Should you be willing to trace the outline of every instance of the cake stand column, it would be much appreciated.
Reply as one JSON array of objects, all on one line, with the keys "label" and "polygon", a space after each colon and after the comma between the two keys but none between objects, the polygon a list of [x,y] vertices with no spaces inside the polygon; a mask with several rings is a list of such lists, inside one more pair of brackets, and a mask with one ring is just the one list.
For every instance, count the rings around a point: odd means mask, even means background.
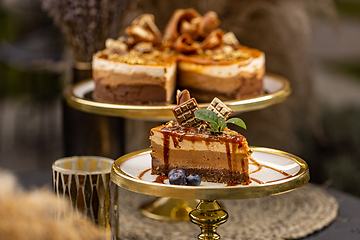
[{"label": "cake stand column", "polygon": [[190,215],[190,221],[196,224],[201,228],[201,232],[198,236],[198,240],[212,240],[219,239],[222,237],[218,234],[217,229],[219,225],[225,223],[228,219],[228,213],[224,210],[221,207],[217,200],[201,200],[197,206],[194,210],[190,212],[189,217]]}]

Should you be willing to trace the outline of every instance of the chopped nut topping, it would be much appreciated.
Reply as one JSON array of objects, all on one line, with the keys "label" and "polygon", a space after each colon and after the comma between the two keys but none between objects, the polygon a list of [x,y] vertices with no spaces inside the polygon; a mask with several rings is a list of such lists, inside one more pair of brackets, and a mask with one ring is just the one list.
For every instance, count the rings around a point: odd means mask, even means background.
[{"label": "chopped nut topping", "polygon": [[224,34],[222,39],[223,39],[224,44],[229,45],[236,45],[234,46],[240,45],[239,41],[238,40],[233,32],[228,32]]},{"label": "chopped nut topping", "polygon": [[175,126],[175,122],[171,120],[171,122],[170,120],[167,124],[166,122],[166,128],[173,128]]},{"label": "chopped nut topping", "polygon": [[228,54],[229,52],[231,55],[232,51],[233,53],[234,51],[233,47],[232,47],[228,45],[224,45],[226,46],[222,46],[222,48],[221,48],[223,52]]},{"label": "chopped nut topping", "polygon": [[222,60],[226,57],[225,56],[224,54],[215,54],[217,55],[213,55],[212,59],[218,61]]},{"label": "chopped nut topping", "polygon": [[117,60],[120,56],[117,54],[112,54],[108,56],[108,59],[111,60]]},{"label": "chopped nut topping", "polygon": [[214,53],[210,50],[208,48],[206,51],[205,49],[205,54],[210,56],[211,55]]},{"label": "chopped nut topping", "polygon": [[237,50],[233,52],[232,55],[233,57],[238,58],[242,58],[246,59],[250,57],[249,54],[240,50]]},{"label": "chopped nut topping", "polygon": [[128,46],[124,42],[116,40],[109,38],[107,40],[106,38],[105,45],[106,49],[110,50],[111,53],[118,53],[120,54],[126,52],[128,50]]},{"label": "chopped nut topping", "polygon": [[133,49],[131,50],[130,51],[130,55],[131,57],[136,56],[140,56],[141,54],[142,53],[134,49]]},{"label": "chopped nut topping", "polygon": [[135,50],[141,53],[148,53],[152,51],[153,49],[153,44],[150,42],[140,42],[136,44],[133,48]]}]

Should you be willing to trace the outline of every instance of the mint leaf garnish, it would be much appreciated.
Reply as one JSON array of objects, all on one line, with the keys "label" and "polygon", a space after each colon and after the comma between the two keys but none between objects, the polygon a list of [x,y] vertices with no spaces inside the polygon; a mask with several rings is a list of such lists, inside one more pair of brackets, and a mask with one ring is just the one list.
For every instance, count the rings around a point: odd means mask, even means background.
[{"label": "mint leaf garnish", "polygon": [[211,124],[212,128],[216,131],[218,131],[219,127],[218,121],[218,117],[215,112],[205,109],[199,109],[194,112],[195,116],[195,117],[199,119],[207,122]]},{"label": "mint leaf garnish", "polygon": [[225,121],[225,119],[221,117],[217,116],[218,115],[214,112],[210,110],[206,109],[199,109],[194,112],[196,118],[205,121],[209,123],[213,129],[209,129],[213,132],[221,133],[226,127],[227,123],[231,123],[243,128],[246,129],[246,126],[243,120],[239,118],[232,118]]},{"label": "mint leaf garnish", "polygon": [[216,114],[215,112],[205,109],[199,109],[195,111],[195,115],[198,119],[206,121],[210,123],[211,122],[217,123],[219,118]]},{"label": "mint leaf garnish", "polygon": [[246,130],[247,128],[245,123],[242,119],[238,118],[233,118],[229,119],[225,122],[228,123],[232,123],[236,125],[245,129]]}]

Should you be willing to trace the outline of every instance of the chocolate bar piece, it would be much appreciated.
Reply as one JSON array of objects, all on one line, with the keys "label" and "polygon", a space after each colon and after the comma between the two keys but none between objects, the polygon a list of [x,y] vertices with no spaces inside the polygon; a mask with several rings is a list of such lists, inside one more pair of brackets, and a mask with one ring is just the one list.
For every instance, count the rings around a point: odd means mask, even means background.
[{"label": "chocolate bar piece", "polygon": [[195,110],[199,109],[198,105],[195,99],[193,98],[192,98],[188,100],[173,108],[172,111],[178,123],[183,126],[188,127],[195,127],[199,126],[200,122],[195,116],[194,111],[195,113]]},{"label": "chocolate bar piece", "polygon": [[207,109],[213,111],[220,117],[224,118],[225,120],[229,118],[229,117],[233,112],[230,108],[225,105],[221,100],[215,97],[210,104]]}]

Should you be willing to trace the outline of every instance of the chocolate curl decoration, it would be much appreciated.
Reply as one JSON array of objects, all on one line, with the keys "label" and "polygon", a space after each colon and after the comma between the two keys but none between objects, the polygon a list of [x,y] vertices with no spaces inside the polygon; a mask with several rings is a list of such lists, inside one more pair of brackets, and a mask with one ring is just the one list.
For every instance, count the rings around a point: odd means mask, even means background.
[{"label": "chocolate curl decoration", "polygon": [[208,11],[203,17],[199,24],[199,35],[205,38],[216,28],[220,25],[220,20],[219,20],[217,15],[216,12],[212,11]]},{"label": "chocolate curl decoration", "polygon": [[180,9],[176,10],[170,19],[164,31],[163,42],[171,46],[179,52],[186,54],[196,53],[199,49],[212,49],[223,45],[222,38],[224,34],[222,30],[216,28],[219,26],[220,22],[216,13],[212,11],[207,12],[203,17],[196,11],[191,8],[189,9]]},{"label": "chocolate curl decoration", "polygon": [[224,34],[222,30],[220,29],[218,29],[213,31],[204,39],[204,41],[200,44],[200,48],[203,49],[210,49],[221,46],[223,43],[222,38]]},{"label": "chocolate curl decoration", "polygon": [[189,21],[183,21],[180,23],[179,32],[181,34],[186,34],[184,33],[191,35],[193,39],[197,39],[199,34],[199,23],[201,22],[201,18],[199,17],[195,18],[194,18]]},{"label": "chocolate curl decoration", "polygon": [[197,44],[194,42],[189,34],[183,34],[177,38],[173,44],[173,47],[178,51],[182,53],[191,53],[196,52],[199,48],[199,44]]},{"label": "chocolate curl decoration", "polygon": [[143,14],[139,16],[132,21],[132,25],[136,25],[141,27],[149,31],[155,36],[156,42],[157,43],[161,43],[162,39],[162,35],[160,31],[155,23],[155,19],[154,15],[150,14]]},{"label": "chocolate curl decoration", "polygon": [[181,105],[183,103],[187,101],[191,98],[190,95],[189,91],[185,89],[185,90],[182,91],[178,90],[177,91],[176,100],[177,98],[177,105]]},{"label": "chocolate curl decoration", "polygon": [[[201,20],[201,15],[196,11],[194,9],[190,8],[191,9],[180,9],[176,10],[170,19],[165,28],[163,37],[163,41],[166,42],[171,41],[175,41],[180,35],[179,29],[180,30],[181,29],[181,25],[187,24],[181,22],[186,21],[191,25],[191,20],[195,18],[200,18]],[[182,29],[186,29],[187,26],[183,26]]]},{"label": "chocolate curl decoration", "polygon": [[135,44],[139,42],[145,41],[146,42],[156,42],[155,35],[153,34],[148,30],[136,25],[132,25],[134,26],[127,27],[125,31],[129,35],[128,42],[130,44]]}]

